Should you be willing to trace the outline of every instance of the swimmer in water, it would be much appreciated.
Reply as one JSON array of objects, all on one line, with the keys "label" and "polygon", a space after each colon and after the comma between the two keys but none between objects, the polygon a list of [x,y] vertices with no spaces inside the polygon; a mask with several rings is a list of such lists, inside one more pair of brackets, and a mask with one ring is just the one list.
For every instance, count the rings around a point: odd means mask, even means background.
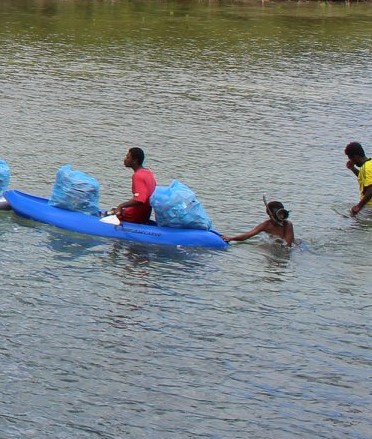
[{"label": "swimmer in water", "polygon": [[257,225],[250,231],[234,236],[221,235],[225,242],[236,241],[244,241],[262,232],[264,232],[273,237],[279,238],[290,248],[294,242],[294,230],[292,222],[288,220],[289,212],[286,210],[281,202],[277,201],[266,202],[266,198],[264,196],[264,202],[266,206],[266,212],[270,218]]}]

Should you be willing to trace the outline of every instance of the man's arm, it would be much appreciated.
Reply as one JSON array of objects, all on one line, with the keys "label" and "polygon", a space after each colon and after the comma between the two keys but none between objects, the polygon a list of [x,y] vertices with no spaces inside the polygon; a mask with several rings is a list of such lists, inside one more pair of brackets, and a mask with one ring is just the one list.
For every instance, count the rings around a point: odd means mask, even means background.
[{"label": "man's arm", "polygon": [[121,213],[122,209],[124,209],[128,207],[139,205],[143,204],[143,203],[132,198],[132,199],[129,200],[120,204],[115,208],[113,208],[113,213],[117,215]]},{"label": "man's arm", "polygon": [[364,193],[358,204],[352,207],[350,213],[350,214],[352,217],[359,213],[362,208],[372,199],[372,185],[365,187]]}]

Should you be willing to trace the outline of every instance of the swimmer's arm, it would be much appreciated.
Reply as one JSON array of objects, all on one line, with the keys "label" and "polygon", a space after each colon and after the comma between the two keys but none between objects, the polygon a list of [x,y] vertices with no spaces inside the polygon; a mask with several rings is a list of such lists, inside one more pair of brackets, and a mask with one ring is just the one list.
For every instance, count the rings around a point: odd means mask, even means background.
[{"label": "swimmer's arm", "polygon": [[222,239],[223,238],[225,242],[236,241],[243,241],[248,239],[260,233],[261,232],[266,231],[267,223],[267,221],[264,222],[258,225],[251,230],[242,234],[230,237],[225,235],[222,235]]},{"label": "swimmer's arm", "polygon": [[294,230],[292,222],[288,221],[287,223],[287,227],[286,231],[285,240],[288,247],[290,247],[293,245],[294,241]]}]

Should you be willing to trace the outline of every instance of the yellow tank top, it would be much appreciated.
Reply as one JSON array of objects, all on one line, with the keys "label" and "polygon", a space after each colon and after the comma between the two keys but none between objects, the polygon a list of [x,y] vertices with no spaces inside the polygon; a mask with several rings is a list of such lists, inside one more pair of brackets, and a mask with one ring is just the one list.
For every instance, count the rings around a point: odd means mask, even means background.
[{"label": "yellow tank top", "polygon": [[[361,167],[359,171],[358,177],[358,181],[360,190],[360,197],[362,198],[364,194],[365,188],[372,185],[372,160],[368,159]],[[372,199],[364,206],[371,208],[372,208]]]}]

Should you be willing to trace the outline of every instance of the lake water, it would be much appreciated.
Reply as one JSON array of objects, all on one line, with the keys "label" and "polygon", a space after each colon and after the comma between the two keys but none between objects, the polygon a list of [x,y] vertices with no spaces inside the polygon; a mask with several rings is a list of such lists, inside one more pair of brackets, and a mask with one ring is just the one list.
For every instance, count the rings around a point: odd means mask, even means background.
[{"label": "lake water", "polygon": [[227,234],[244,232],[266,218],[262,196],[281,200],[289,210],[301,246],[290,251],[275,247],[263,235],[220,251],[147,246],[82,236],[19,218],[9,212],[0,212],[1,255],[0,314],[0,439],[50,438],[243,439],[293,438],[362,439],[371,438],[371,264],[372,224],[344,216],[358,197],[356,178],[345,167],[344,145],[356,139],[372,155],[372,4],[237,4],[233,2],[15,1],[0,2],[0,159],[6,159],[12,170],[11,187],[43,196],[50,196],[57,169],[67,163],[96,177],[100,183],[102,207],[111,207],[129,197],[131,172],[121,164],[128,147],[141,145],[146,153],[146,164],[155,171],[159,184],[166,185],[176,178],[192,187],[212,219],[215,228]]}]

